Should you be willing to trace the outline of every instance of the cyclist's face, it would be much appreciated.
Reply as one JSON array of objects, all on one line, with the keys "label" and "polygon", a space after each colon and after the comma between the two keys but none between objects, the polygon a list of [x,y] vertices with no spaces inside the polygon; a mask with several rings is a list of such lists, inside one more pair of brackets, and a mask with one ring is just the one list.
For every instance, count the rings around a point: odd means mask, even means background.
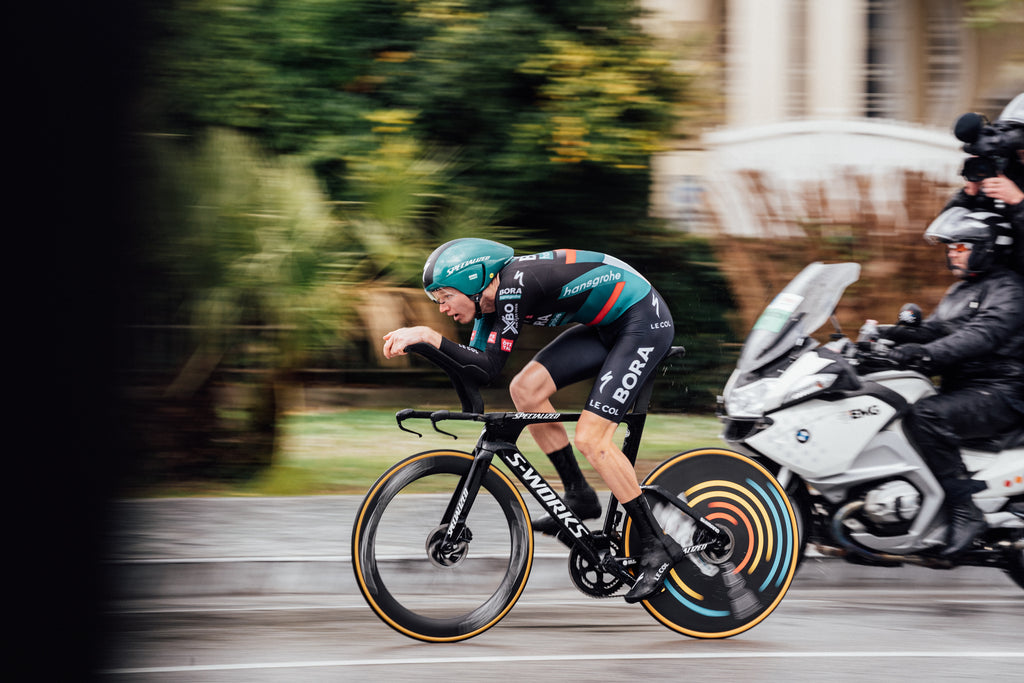
[{"label": "cyclist's face", "polygon": [[452,288],[443,288],[435,292],[435,298],[439,306],[440,311],[460,323],[470,323],[474,320],[475,314],[475,306],[470,298],[464,294]]}]

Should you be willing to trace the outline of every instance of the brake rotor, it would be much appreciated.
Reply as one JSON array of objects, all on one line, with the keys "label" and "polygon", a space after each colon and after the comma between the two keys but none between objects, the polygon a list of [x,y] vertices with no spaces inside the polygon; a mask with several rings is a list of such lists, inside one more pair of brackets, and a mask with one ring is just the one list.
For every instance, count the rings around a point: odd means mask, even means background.
[{"label": "brake rotor", "polygon": [[435,566],[442,568],[452,567],[460,563],[467,555],[469,544],[467,540],[453,542],[449,548],[444,548],[443,541],[449,525],[440,525],[429,532],[426,541],[425,546],[428,557]]}]

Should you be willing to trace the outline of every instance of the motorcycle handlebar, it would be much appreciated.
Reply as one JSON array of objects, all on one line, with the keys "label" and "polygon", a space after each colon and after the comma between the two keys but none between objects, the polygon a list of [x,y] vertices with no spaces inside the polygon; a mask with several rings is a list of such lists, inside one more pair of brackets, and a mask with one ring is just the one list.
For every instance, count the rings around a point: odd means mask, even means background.
[{"label": "motorcycle handlebar", "polygon": [[855,355],[859,366],[866,368],[871,372],[879,370],[889,369],[893,370],[902,369],[916,372],[926,375],[930,374],[928,368],[925,364],[916,362],[904,363],[898,362],[888,355],[888,346],[875,342],[868,349],[857,345]]}]

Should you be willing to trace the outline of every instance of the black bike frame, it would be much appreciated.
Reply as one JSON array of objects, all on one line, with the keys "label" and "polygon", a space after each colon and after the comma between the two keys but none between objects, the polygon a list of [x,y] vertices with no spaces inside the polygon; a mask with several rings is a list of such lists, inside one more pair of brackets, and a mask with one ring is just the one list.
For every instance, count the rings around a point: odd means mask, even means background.
[{"label": "black bike frame", "polygon": [[[605,562],[611,555],[610,543],[620,519],[617,500],[611,495],[601,533],[595,534],[574,515],[565,502],[515,445],[524,428],[531,424],[578,421],[582,413],[493,413],[434,411],[417,411],[407,408],[396,415],[400,428],[411,432],[402,425],[402,421],[411,418],[429,418],[437,431],[454,436],[437,428],[437,422],[449,419],[483,421],[485,426],[473,452],[474,459],[469,471],[461,479],[440,523],[447,527],[441,546],[442,553],[452,551],[458,544],[472,540],[466,522],[484,476],[496,455],[500,459],[562,528],[558,540],[576,549],[591,563],[602,566],[627,583],[633,579],[625,569],[636,561],[628,557],[616,562]],[[627,429],[621,449],[631,465],[635,465],[649,406],[654,376],[640,389],[632,410],[621,420]],[[721,534],[717,527],[700,516],[685,503],[657,486],[643,486],[644,490],[659,496],[691,517],[711,535],[709,541],[689,547],[688,552],[699,551],[713,544]]]}]

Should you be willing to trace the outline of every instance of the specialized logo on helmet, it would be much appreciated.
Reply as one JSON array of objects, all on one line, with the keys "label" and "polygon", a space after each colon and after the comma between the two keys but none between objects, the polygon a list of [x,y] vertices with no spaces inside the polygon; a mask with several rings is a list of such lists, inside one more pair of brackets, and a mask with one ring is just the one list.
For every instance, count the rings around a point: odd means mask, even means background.
[{"label": "specialized logo on helmet", "polygon": [[488,256],[482,256],[466,261],[460,263],[447,269],[445,273],[446,277],[451,275],[477,263],[487,260]]}]

